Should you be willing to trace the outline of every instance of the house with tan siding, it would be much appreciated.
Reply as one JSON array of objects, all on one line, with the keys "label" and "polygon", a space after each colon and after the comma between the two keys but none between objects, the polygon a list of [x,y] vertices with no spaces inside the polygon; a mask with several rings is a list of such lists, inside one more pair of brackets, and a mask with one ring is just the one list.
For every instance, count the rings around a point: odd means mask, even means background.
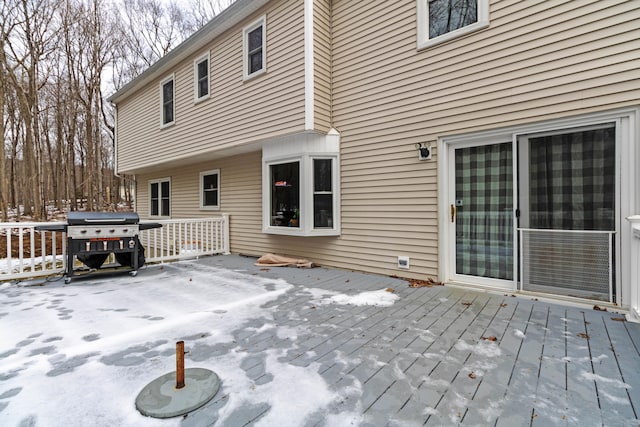
[{"label": "house with tan siding", "polygon": [[194,218],[229,214],[230,252],[258,256],[269,252],[307,258],[320,265],[421,279],[430,277],[449,284],[616,306],[638,314],[638,264],[634,216],[640,212],[640,175],[636,172],[640,159],[640,1],[403,0],[239,0],[109,99],[117,109],[116,134],[117,171],[135,176],[137,213],[146,218]]}]

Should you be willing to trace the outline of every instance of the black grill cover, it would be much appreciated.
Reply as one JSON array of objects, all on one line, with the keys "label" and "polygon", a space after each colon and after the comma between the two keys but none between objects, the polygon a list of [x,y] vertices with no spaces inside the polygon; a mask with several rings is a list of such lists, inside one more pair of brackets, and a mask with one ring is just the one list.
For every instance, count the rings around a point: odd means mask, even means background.
[{"label": "black grill cover", "polygon": [[67,219],[67,223],[69,226],[78,225],[108,225],[131,224],[139,224],[139,217],[137,213],[133,212],[93,212],[73,211],[68,213]]}]

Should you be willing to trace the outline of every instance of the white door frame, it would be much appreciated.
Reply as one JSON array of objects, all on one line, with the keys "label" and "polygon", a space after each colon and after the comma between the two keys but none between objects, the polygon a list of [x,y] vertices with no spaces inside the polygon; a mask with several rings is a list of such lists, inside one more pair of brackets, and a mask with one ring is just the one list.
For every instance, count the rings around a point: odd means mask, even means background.
[{"label": "white door frame", "polygon": [[[448,136],[438,137],[438,196],[439,244],[438,248],[439,274],[439,281],[482,287],[490,287],[513,291],[517,290],[517,273],[513,281],[482,280],[482,278],[456,276],[455,270],[455,228],[451,225],[450,205],[455,199],[451,195],[451,186],[455,184],[455,169],[450,167],[452,149],[470,146],[512,141],[513,145],[514,178],[516,182],[517,143],[519,136],[537,133],[578,128],[608,122],[616,122],[616,168],[617,172],[616,221],[619,236],[616,240],[616,302],[623,307],[629,307],[631,292],[631,268],[633,261],[631,257],[631,247],[632,231],[630,222],[623,220],[629,216],[640,213],[640,198],[635,195],[640,188],[640,171],[636,172],[636,165],[640,165],[640,150],[636,148],[640,143],[637,124],[640,113],[640,108],[622,109],[553,120],[487,131]],[[517,183],[514,182],[514,201],[517,195]],[[514,240],[518,239],[514,229]],[[517,272],[517,261],[513,269]]]},{"label": "white door frame", "polygon": [[[455,234],[456,230],[455,224],[452,220],[451,210],[450,206],[455,203],[455,150],[469,147],[491,145],[505,143],[511,143],[513,148],[515,148],[509,135],[493,135],[489,137],[483,136],[479,138],[469,138],[456,142],[448,142],[446,149],[447,165],[447,182],[446,197],[441,199],[447,202],[449,216],[446,218],[447,222],[447,230],[445,239],[449,242],[446,255],[448,276],[447,280],[453,282],[480,286],[505,290],[515,290],[516,281],[472,276],[457,274],[455,270],[456,260],[456,238]],[[514,219],[512,233],[513,237],[512,248],[515,257],[516,241],[516,232],[515,228],[516,224]],[[514,262],[513,278],[517,277],[517,263]],[[512,162],[512,170],[515,171],[515,164]],[[512,158],[516,158],[514,150]],[[513,210],[511,215],[515,215],[515,210]],[[513,195],[515,199],[515,188]]]}]

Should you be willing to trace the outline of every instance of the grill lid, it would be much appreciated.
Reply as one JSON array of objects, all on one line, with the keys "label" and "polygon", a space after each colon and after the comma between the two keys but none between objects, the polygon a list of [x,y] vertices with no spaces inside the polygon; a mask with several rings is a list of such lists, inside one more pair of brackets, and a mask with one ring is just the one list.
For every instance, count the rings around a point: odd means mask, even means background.
[{"label": "grill lid", "polygon": [[78,225],[107,225],[130,224],[138,224],[139,220],[138,214],[134,212],[91,212],[73,211],[68,213],[67,222],[69,226]]}]

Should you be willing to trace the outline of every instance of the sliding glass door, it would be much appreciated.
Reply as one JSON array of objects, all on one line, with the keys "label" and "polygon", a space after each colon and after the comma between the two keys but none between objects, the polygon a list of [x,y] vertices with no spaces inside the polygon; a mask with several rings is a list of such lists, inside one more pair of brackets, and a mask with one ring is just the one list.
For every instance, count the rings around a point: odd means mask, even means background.
[{"label": "sliding glass door", "polygon": [[459,276],[473,276],[482,278],[504,280],[513,280],[514,264],[513,185],[513,152],[511,142],[474,146],[454,149],[455,177],[454,200],[450,207],[451,221],[455,226],[455,273]]},{"label": "sliding glass door", "polygon": [[519,225],[521,245],[521,289],[603,300],[612,299],[615,268],[616,192],[616,149],[614,124],[603,125],[567,131],[560,131],[523,136],[518,139],[519,149]]}]

